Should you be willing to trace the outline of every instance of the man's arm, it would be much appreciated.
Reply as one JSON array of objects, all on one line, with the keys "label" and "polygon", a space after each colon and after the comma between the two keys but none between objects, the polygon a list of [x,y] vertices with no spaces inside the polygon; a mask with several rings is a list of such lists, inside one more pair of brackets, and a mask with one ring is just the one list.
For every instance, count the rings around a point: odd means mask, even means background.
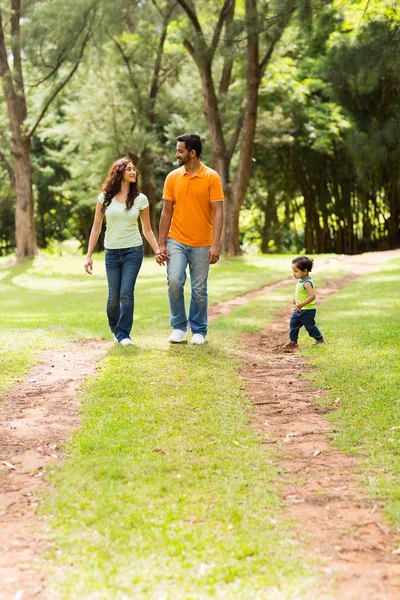
[{"label": "man's arm", "polygon": [[174,203],[175,202],[164,200],[159,226],[159,239],[158,241],[159,249],[157,253],[163,256],[167,259],[169,258],[169,253],[166,247],[166,240],[170,229],[173,211]]},{"label": "man's arm", "polygon": [[208,258],[209,264],[215,264],[219,260],[220,256],[220,241],[222,232],[223,222],[223,201],[215,201],[211,203],[213,215],[213,235],[212,244],[209,250],[208,254]]}]

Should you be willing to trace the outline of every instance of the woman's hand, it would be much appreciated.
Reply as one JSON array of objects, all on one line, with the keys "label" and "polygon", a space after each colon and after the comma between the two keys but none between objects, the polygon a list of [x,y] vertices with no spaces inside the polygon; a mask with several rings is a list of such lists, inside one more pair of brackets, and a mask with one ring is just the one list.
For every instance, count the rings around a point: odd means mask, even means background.
[{"label": "woman's hand", "polygon": [[87,256],[84,266],[86,272],[90,275],[92,275],[93,267],[93,260],[91,256]]}]

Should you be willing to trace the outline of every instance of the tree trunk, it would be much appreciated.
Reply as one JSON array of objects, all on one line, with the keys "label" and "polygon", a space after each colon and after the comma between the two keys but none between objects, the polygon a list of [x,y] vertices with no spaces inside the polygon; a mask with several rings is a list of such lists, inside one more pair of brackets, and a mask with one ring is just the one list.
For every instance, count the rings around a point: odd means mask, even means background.
[{"label": "tree trunk", "polygon": [[239,215],[240,207],[238,207],[238,203],[232,199],[232,188],[230,185],[226,185],[224,191],[225,195],[224,208],[224,228],[221,243],[222,241],[222,247],[226,253],[230,256],[240,255],[241,253],[239,235]]},{"label": "tree trunk", "polygon": [[[157,239],[158,235],[156,225],[156,217],[155,206],[157,198],[156,195],[156,187],[153,176],[153,168],[154,160],[152,152],[150,148],[146,147],[140,157],[139,164],[140,178],[141,176],[140,186],[141,190],[147,197],[149,202],[150,218],[151,226]],[[143,235],[144,252],[145,256],[153,256],[153,252],[150,245]]]},{"label": "tree trunk", "polygon": [[16,189],[16,239],[17,243],[16,254],[17,257],[32,257],[37,253],[36,234],[33,199],[31,173],[30,150],[30,140],[28,139],[16,143],[13,152],[14,158]]}]

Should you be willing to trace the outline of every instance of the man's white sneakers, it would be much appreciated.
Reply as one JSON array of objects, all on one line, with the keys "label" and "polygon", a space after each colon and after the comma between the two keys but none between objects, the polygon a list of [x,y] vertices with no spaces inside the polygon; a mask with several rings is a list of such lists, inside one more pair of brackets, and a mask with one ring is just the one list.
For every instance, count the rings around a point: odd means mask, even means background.
[{"label": "man's white sneakers", "polygon": [[205,343],[205,337],[201,334],[193,334],[192,338],[191,339],[190,344],[195,345],[201,345]]},{"label": "man's white sneakers", "polygon": [[121,346],[123,346],[134,345],[133,341],[129,338],[124,338],[119,342]]},{"label": "man's white sneakers", "polygon": [[187,335],[186,331],[185,331],[178,329],[173,329],[173,330],[168,340],[171,343],[180,343],[186,340]]}]

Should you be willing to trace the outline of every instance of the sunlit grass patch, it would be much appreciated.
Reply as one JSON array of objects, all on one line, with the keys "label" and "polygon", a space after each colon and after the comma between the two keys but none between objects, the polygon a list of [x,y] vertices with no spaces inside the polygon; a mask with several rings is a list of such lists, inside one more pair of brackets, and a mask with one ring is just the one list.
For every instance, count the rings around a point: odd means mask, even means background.
[{"label": "sunlit grass patch", "polygon": [[82,400],[83,424],[68,446],[68,460],[52,477],[53,488],[46,509],[53,514],[53,525],[57,534],[57,562],[65,575],[60,590],[65,598],[95,597],[112,598],[194,598],[292,598],[302,588],[305,599],[313,581],[309,563],[301,556],[299,542],[280,515],[281,505],[274,482],[276,478],[273,453],[263,445],[261,435],[249,426],[253,411],[243,393],[237,365],[230,351],[240,332],[262,326],[272,319],[273,315],[258,298],[251,311],[245,305],[224,318],[226,327],[213,328],[212,339],[203,347],[169,346],[161,335],[139,341],[137,347],[128,349],[115,348],[102,363],[100,375],[87,388]]},{"label": "sunlit grass patch", "polygon": [[366,481],[372,493],[386,500],[388,517],[396,524],[400,523],[400,484],[398,476],[400,469],[400,323],[398,316],[400,309],[400,260],[386,264],[370,275],[358,279],[344,290],[333,296],[322,305],[319,313],[328,343],[317,352],[307,350],[306,355],[316,368],[312,372],[312,377],[317,385],[328,389],[324,402],[339,408],[330,415],[334,428],[333,439],[342,450],[367,458],[362,467],[368,475]]}]

